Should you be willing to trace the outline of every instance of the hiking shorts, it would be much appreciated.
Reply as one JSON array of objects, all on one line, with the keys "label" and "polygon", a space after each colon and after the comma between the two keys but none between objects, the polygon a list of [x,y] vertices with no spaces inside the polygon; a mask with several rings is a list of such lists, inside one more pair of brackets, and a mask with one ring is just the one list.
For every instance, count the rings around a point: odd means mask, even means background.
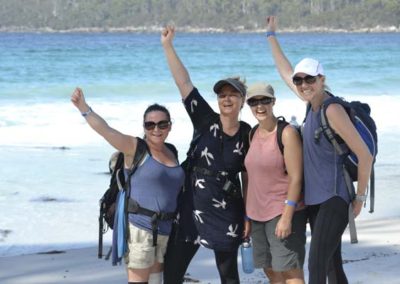
[{"label": "hiking shorts", "polygon": [[278,239],[275,234],[275,228],[281,216],[280,215],[266,222],[252,221],[252,230],[251,234],[253,245],[253,250],[254,266],[257,268],[272,268],[272,270],[279,272],[288,271],[294,269],[303,269],[305,254],[306,232],[306,217],[305,210],[301,210],[294,213],[292,221],[292,232],[286,239]]},{"label": "hiking shorts", "polygon": [[169,236],[159,234],[157,237],[157,244],[155,248],[153,245],[153,239],[152,232],[147,231],[139,228],[129,223],[129,230],[130,236],[128,242],[128,252],[125,257],[125,261],[127,268],[132,269],[143,269],[150,268],[155,262],[164,263],[164,256],[166,252],[168,240]]}]

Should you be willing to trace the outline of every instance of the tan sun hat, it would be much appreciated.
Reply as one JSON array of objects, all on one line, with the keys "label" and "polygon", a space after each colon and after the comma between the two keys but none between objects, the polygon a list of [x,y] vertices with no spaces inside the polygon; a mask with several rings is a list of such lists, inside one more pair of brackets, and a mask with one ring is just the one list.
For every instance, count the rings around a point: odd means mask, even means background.
[{"label": "tan sun hat", "polygon": [[258,82],[250,86],[249,87],[247,91],[247,96],[246,100],[248,100],[254,97],[258,96],[262,96],[266,97],[275,98],[274,94],[274,90],[272,86],[268,84],[262,82]]}]

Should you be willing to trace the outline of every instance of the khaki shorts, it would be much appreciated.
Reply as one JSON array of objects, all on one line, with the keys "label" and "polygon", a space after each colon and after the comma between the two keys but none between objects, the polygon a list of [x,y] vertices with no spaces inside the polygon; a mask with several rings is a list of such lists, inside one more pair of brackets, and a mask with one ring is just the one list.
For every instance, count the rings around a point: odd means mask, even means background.
[{"label": "khaki shorts", "polygon": [[153,248],[153,239],[152,232],[147,231],[139,228],[129,223],[129,229],[130,237],[128,241],[128,252],[125,256],[125,261],[127,268],[132,269],[143,269],[150,268],[156,262],[163,263],[168,241],[169,236],[162,235],[158,235],[157,240],[157,246]]}]

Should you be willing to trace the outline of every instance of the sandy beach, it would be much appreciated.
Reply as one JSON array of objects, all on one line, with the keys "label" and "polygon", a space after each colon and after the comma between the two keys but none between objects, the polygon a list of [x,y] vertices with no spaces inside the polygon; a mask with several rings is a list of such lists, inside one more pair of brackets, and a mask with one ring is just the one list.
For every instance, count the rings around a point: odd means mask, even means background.
[{"label": "sandy beach", "polygon": [[[0,283],[121,283],[126,283],[124,265],[113,267],[110,261],[97,258],[97,247],[91,248],[57,251],[39,254],[26,255],[0,258]],[[391,218],[362,220],[357,220],[357,225],[359,244],[350,244],[348,232],[343,236],[343,252],[344,266],[350,283],[399,283],[400,271],[400,217]],[[196,256],[188,270],[189,278],[196,280],[188,283],[219,283],[218,273],[215,268],[213,254],[209,250],[202,248]],[[261,270],[257,270],[251,274],[243,274],[240,266],[241,279],[242,283],[268,283]],[[305,272],[307,278],[307,269],[305,265]]]}]

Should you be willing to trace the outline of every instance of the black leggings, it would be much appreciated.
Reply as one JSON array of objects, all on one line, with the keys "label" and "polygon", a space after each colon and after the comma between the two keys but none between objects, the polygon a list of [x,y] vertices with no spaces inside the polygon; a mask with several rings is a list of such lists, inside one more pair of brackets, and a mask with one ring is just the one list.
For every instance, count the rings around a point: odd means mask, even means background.
[{"label": "black leggings", "polygon": [[309,268],[309,284],[325,284],[328,275],[329,284],[347,284],[348,282],[343,269],[341,251],[341,237],[348,223],[348,214],[349,206],[341,197],[334,197],[318,205],[307,206],[308,214],[312,235],[310,247],[308,264]]},{"label": "black leggings", "polygon": [[[183,283],[183,279],[187,269],[192,259],[196,253],[200,245],[195,245],[190,242],[175,242],[171,241],[168,245],[164,263],[164,271],[163,275],[164,279],[164,284],[179,284]],[[237,264],[237,258],[238,250],[230,252],[214,251],[217,268],[221,279],[221,284],[238,284],[240,282]]]}]

